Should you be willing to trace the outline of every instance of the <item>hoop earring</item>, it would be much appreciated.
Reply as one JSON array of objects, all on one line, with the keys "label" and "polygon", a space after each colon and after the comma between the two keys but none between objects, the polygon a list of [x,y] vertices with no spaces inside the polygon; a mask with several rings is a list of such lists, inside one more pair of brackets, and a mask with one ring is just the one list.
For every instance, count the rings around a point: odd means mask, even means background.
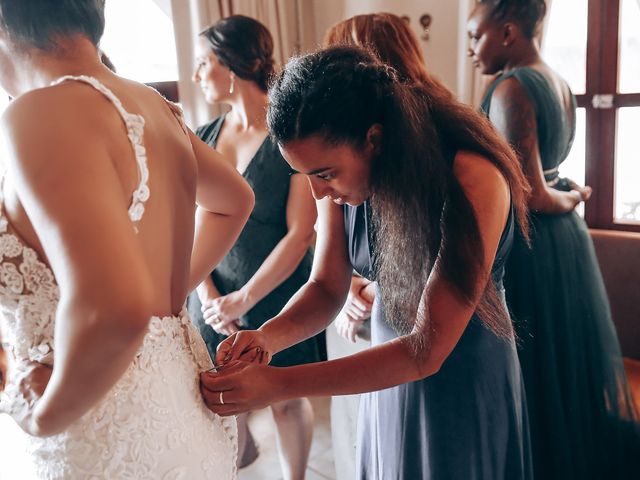
[{"label": "hoop earring", "polygon": [[235,85],[235,75],[232,71],[230,74],[230,79],[229,94],[233,94]]}]

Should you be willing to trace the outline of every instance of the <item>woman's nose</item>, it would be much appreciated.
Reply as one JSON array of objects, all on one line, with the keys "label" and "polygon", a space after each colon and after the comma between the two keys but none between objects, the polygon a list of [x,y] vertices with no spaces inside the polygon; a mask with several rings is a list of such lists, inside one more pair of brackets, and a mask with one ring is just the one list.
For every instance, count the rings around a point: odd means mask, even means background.
[{"label": "woman's nose", "polygon": [[469,57],[473,57],[475,53],[473,49],[472,48],[468,48],[467,55]]},{"label": "woman's nose", "polygon": [[196,67],[193,74],[192,79],[193,82],[198,83],[199,83],[200,79],[199,71],[199,67]]},{"label": "woman's nose", "polygon": [[331,189],[325,182],[318,180],[309,177],[309,181],[313,197],[317,200],[320,200],[326,197],[329,193]]}]

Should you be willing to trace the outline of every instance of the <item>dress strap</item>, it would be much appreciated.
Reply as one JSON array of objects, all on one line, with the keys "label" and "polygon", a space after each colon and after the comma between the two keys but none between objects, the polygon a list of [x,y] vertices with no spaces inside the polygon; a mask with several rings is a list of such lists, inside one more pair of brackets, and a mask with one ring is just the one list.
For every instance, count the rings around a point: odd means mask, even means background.
[{"label": "dress strap", "polygon": [[64,76],[51,83],[51,85],[57,85],[67,81],[77,81],[87,83],[105,96],[115,107],[122,118],[127,129],[127,134],[133,149],[138,167],[139,173],[139,181],[138,186],[133,193],[131,202],[128,212],[130,219],[134,224],[134,228],[137,233],[137,225],[144,213],[145,205],[150,195],[150,191],[148,186],[149,174],[146,151],[143,138],[145,122],[144,118],[140,115],[127,112],[118,97],[109,89],[97,79],[90,76],[81,75],[79,76]]}]

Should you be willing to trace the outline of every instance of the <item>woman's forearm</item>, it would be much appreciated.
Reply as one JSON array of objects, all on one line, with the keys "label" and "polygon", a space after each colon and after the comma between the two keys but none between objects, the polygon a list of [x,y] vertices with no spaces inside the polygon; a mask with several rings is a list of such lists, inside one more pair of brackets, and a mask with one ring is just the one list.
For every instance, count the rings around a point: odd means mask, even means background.
[{"label": "woman's forearm", "polygon": [[291,230],[287,235],[284,236],[264,261],[260,267],[253,276],[242,289],[251,304],[254,305],[264,298],[288,278],[296,269],[308,250],[311,241],[312,235],[302,234]]},{"label": "woman's forearm", "polygon": [[201,303],[204,304],[207,299],[216,298],[221,296],[212,279],[209,274],[198,286],[196,289],[196,292]]},{"label": "woman's forearm", "polygon": [[567,213],[573,211],[577,205],[581,202],[582,198],[580,194],[577,190],[572,190],[568,192],[562,191],[547,187],[541,195],[534,192],[529,201],[529,206],[533,211],[550,214],[556,214]]},{"label": "woman's forearm", "polygon": [[108,392],[124,373],[131,363],[140,346],[148,327],[150,309],[139,308],[135,305],[118,311],[114,309],[98,314],[85,308],[78,307],[71,302],[61,302],[56,319],[55,343],[54,347],[55,355],[54,369],[51,378],[43,395],[36,405],[34,413],[34,422],[39,436],[49,436],[60,432],[82,416]]},{"label": "woman's forearm", "polygon": [[434,365],[432,369],[418,366],[418,361],[413,353],[408,335],[352,355],[331,361],[290,367],[282,370],[280,385],[285,399],[313,396],[347,395],[375,391],[418,380],[436,372],[439,368]]},{"label": "woman's forearm", "polygon": [[272,354],[312,337],[326,328],[339,312],[346,298],[350,277],[345,277],[344,295],[338,296],[333,289],[324,288],[322,283],[309,280],[290,300],[279,315],[265,323],[260,329],[267,337]]},{"label": "woman's forearm", "polygon": [[243,215],[225,215],[214,213],[198,207],[196,211],[196,223],[190,267],[190,278],[189,291],[191,291],[207,277],[224,257],[235,243],[243,228],[247,217]]}]

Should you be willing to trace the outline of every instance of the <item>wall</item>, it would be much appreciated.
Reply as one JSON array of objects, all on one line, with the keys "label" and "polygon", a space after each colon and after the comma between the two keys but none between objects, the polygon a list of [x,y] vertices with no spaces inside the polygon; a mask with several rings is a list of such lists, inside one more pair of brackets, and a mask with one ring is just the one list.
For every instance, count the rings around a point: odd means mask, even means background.
[{"label": "wall", "polygon": [[317,45],[321,45],[325,33],[331,26],[340,21],[347,18],[345,15],[345,0],[311,0],[313,8],[313,13],[315,26],[316,42]]},{"label": "wall", "polygon": [[419,19],[422,14],[429,13],[433,18],[428,41],[421,41],[428,68],[455,92],[462,92],[467,71],[465,60],[458,60],[466,53],[466,37],[464,33],[464,20],[461,15],[466,17],[468,0],[313,0],[314,6],[316,37],[319,44],[325,31],[336,22],[357,14],[385,11],[401,15],[409,15],[412,27],[419,37],[422,33]]}]

